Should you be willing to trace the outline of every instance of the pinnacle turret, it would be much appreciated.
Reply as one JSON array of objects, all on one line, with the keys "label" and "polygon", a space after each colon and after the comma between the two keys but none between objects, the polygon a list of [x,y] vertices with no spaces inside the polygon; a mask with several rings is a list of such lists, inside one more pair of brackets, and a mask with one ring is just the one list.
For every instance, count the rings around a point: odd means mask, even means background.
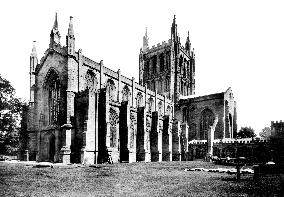
[{"label": "pinnacle turret", "polygon": [[57,13],[55,15],[55,19],[53,27],[51,31],[50,38],[50,48],[54,48],[54,45],[59,45],[60,43],[60,36],[61,38],[58,28],[58,26]]},{"label": "pinnacle turret", "polygon": [[73,17],[71,16],[70,15],[70,20],[68,30],[68,34],[66,36],[66,42],[68,53],[68,55],[74,55],[75,53],[75,39],[73,27],[73,20],[72,22]]},{"label": "pinnacle turret", "polygon": [[147,33],[147,28],[146,26],[146,31],[144,36],[143,37],[143,51],[144,51],[148,48],[149,40]]},{"label": "pinnacle turret", "polygon": [[73,23],[72,19],[74,18],[71,16],[70,15],[70,20],[68,30],[68,36],[74,36]]}]

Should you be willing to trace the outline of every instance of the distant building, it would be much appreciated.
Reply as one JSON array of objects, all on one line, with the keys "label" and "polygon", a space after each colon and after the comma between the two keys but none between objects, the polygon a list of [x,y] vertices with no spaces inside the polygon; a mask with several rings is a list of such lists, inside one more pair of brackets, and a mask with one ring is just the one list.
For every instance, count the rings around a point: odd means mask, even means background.
[{"label": "distant building", "polygon": [[128,78],[120,74],[120,69],[116,72],[104,66],[102,61],[98,63],[83,55],[82,50],[75,51],[75,37],[73,29],[72,16],[66,37],[66,47],[61,44],[57,16],[50,34],[50,44],[43,57],[38,63],[36,49],[34,45],[30,58],[30,100],[27,127],[29,137],[28,144],[29,155],[31,160],[69,163],[69,162],[90,164],[108,162],[164,161],[181,160],[189,159],[188,155],[192,152],[190,144],[192,140],[206,141],[208,145],[205,154],[212,155],[213,147],[213,141],[217,139],[232,139],[237,129],[236,118],[236,106],[231,88],[221,93],[195,97],[195,55],[188,36],[185,45],[183,46],[177,33],[177,26],[175,16],[172,24],[170,40],[149,49],[147,31],[143,39],[143,47],[140,51],[139,60],[139,83],[135,82],[134,78]]}]

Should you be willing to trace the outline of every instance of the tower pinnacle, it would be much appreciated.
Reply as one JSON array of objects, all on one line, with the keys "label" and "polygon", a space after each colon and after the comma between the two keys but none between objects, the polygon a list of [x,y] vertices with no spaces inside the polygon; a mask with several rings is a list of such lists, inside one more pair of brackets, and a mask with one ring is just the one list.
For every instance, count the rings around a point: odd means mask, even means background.
[{"label": "tower pinnacle", "polygon": [[71,16],[70,15],[70,20],[68,30],[68,35],[70,36],[74,36],[73,23],[72,19],[74,18]]},{"label": "tower pinnacle", "polygon": [[37,56],[36,47],[35,43],[36,45],[36,41],[33,41],[33,46],[31,56]]},{"label": "tower pinnacle", "polygon": [[147,28],[146,26],[146,31],[144,36],[143,39],[143,51],[145,51],[148,47],[149,39],[147,33]]},{"label": "tower pinnacle", "polygon": [[54,23],[53,30],[58,30],[58,25],[57,16],[57,12],[55,15],[55,19]]},{"label": "tower pinnacle", "polygon": [[73,27],[73,20],[72,22],[73,17],[71,16],[70,15],[70,20],[68,30],[68,32],[66,36],[66,42],[68,53],[68,55],[74,55],[75,53],[75,39]]},{"label": "tower pinnacle", "polygon": [[61,38],[58,28],[57,13],[55,15],[55,19],[53,27],[51,31],[50,38],[50,48],[54,48],[55,45],[59,45],[60,43],[60,36]]}]

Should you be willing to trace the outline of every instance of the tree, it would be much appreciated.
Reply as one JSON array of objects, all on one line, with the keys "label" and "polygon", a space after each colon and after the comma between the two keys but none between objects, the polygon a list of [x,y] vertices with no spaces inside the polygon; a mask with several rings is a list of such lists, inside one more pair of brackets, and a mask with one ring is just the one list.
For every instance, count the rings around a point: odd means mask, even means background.
[{"label": "tree", "polygon": [[21,115],[21,111],[24,104],[19,98],[15,97],[15,90],[12,86],[9,81],[1,77],[1,74],[0,77],[0,154],[12,154],[18,151],[19,134]]},{"label": "tree", "polygon": [[254,130],[250,127],[241,127],[241,128],[237,134],[237,138],[248,138],[255,137],[256,135]]},{"label": "tree", "polygon": [[260,133],[259,132],[260,137],[266,138],[266,139],[270,137],[271,135],[271,131],[270,127],[265,127],[265,129],[264,127]]}]

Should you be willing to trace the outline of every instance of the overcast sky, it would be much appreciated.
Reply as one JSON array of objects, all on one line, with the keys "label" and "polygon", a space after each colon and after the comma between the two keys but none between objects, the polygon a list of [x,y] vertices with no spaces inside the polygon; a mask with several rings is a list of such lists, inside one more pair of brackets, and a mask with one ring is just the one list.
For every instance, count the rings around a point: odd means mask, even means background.
[{"label": "overcast sky", "polygon": [[284,1],[253,1],[203,0],[189,1],[101,1],[41,1],[1,1],[0,6],[0,52],[1,56],[0,73],[3,77],[9,80],[16,89],[18,96],[28,100],[29,96],[29,58],[32,47],[32,41],[37,41],[38,59],[42,57],[49,44],[49,35],[54,22],[55,12],[58,12],[58,19],[61,42],[64,46],[70,16],[74,17],[73,21],[76,41],[76,50],[81,48],[84,55],[98,62],[104,59],[104,65],[114,70],[121,69],[122,74],[130,78],[134,76],[138,82],[139,58],[139,51],[142,46],[142,39],[147,26],[150,46],[170,39],[170,27],[175,14],[181,40],[184,44],[189,30],[192,45],[195,49],[196,57],[196,94],[202,95],[225,91],[228,87],[232,88],[237,105],[238,121],[238,127],[250,126],[258,132],[266,126],[270,126],[270,121],[284,119],[284,92],[283,88],[284,82],[282,75],[284,63],[283,56],[284,48]]}]

